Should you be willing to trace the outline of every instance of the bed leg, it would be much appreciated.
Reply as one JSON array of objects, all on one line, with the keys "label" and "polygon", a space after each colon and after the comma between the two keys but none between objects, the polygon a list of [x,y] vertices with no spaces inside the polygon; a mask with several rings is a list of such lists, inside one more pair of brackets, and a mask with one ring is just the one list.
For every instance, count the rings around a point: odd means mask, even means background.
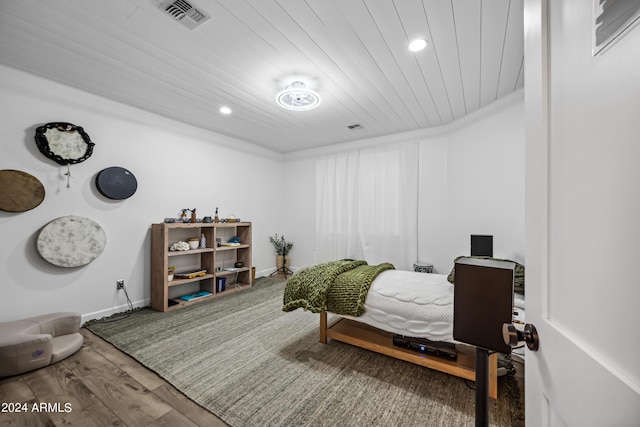
[{"label": "bed leg", "polygon": [[498,353],[492,353],[489,357],[489,397],[496,399],[498,398]]},{"label": "bed leg", "polygon": [[320,333],[319,342],[325,344],[327,343],[327,315],[326,311],[322,311],[320,314]]}]

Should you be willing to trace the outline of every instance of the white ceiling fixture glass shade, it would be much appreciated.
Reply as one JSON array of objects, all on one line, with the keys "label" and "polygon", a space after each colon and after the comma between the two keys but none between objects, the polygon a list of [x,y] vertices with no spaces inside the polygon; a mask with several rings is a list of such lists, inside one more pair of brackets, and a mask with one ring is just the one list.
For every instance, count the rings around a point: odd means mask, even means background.
[{"label": "white ceiling fixture glass shade", "polygon": [[279,105],[286,109],[298,111],[304,111],[312,109],[316,107],[320,104],[321,100],[320,96],[314,91],[306,88],[303,82],[296,81],[277,94],[276,100]]},{"label": "white ceiling fixture glass shade", "polygon": [[417,52],[423,50],[427,45],[428,44],[426,40],[422,39],[417,39],[412,41],[409,45],[409,50],[413,52]]}]

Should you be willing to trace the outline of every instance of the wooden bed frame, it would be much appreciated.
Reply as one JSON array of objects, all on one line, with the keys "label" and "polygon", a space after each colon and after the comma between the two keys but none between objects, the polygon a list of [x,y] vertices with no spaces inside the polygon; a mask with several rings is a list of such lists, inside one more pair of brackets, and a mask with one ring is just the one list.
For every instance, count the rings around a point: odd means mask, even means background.
[{"label": "wooden bed frame", "polygon": [[[475,347],[462,344],[456,344],[457,360],[453,361],[424,354],[398,347],[393,345],[393,334],[350,319],[341,318],[329,325],[327,319],[327,312],[320,312],[320,342],[326,344],[328,338],[336,340],[432,369],[470,380],[475,381]],[[489,358],[489,396],[497,399],[497,381],[498,353],[492,353]]]}]

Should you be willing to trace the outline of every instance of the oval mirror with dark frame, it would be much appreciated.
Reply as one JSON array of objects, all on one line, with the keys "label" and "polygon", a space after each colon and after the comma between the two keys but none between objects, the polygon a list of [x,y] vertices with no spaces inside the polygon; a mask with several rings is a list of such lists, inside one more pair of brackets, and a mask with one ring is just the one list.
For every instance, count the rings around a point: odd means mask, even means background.
[{"label": "oval mirror with dark frame", "polygon": [[40,152],[48,158],[53,160],[61,165],[65,165],[76,164],[84,161],[92,155],[94,143],[90,139],[89,135],[85,132],[83,128],[69,123],[61,122],[53,122],[36,128],[35,141]]}]

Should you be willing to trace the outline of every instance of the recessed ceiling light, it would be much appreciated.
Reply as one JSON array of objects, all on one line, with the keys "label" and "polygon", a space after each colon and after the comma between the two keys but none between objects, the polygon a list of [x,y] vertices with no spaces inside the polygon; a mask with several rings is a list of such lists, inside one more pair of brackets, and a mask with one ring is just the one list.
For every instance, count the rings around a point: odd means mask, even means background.
[{"label": "recessed ceiling light", "polygon": [[411,42],[408,47],[410,51],[415,52],[417,52],[423,50],[427,45],[428,44],[426,40],[422,39],[416,39]]},{"label": "recessed ceiling light", "polygon": [[227,107],[228,106],[224,106],[219,109],[220,114],[221,113],[227,115],[232,113],[232,112],[231,108]]},{"label": "recessed ceiling light", "polygon": [[276,100],[279,105],[286,109],[298,111],[303,111],[312,109],[318,106],[321,101],[320,96],[315,92],[309,89],[306,89],[304,83],[298,81],[294,82],[284,90],[278,93]]}]

